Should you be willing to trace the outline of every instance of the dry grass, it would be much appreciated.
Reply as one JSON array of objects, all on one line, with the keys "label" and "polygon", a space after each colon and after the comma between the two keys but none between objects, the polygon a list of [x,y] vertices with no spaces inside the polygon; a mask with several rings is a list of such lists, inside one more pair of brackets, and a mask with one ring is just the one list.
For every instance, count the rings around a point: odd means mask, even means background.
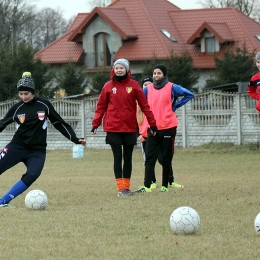
[{"label": "dry grass", "polygon": [[[210,144],[205,146],[186,149],[177,148],[174,160],[175,181],[186,186],[184,190],[170,189],[168,193],[159,193],[158,190],[148,194],[136,194],[131,197],[117,197],[115,182],[112,169],[112,152],[108,150],[85,150],[85,159],[73,159],[71,151],[48,151],[46,165],[40,178],[29,189],[41,189],[47,193],[49,200],[48,208],[44,211],[35,211],[27,210],[24,204],[24,199],[27,192],[21,195],[12,202],[16,209],[1,209],[0,258],[5,260],[14,259],[24,260],[47,259],[129,260],[150,259],[182,259],[229,260],[260,259],[260,238],[254,230],[254,218],[260,212],[259,187],[259,151],[254,145],[248,146],[236,146],[229,144],[222,144],[216,145]],[[183,236],[174,235],[170,228],[169,217],[173,210],[180,206],[191,206],[199,213],[201,220],[201,227],[195,235]],[[11,185],[19,179],[25,167],[21,164],[8,171],[1,176],[0,189],[2,195]],[[143,170],[142,157],[140,149],[135,149],[133,161],[132,189],[143,183]],[[157,180],[161,179],[161,168],[157,165]]]}]

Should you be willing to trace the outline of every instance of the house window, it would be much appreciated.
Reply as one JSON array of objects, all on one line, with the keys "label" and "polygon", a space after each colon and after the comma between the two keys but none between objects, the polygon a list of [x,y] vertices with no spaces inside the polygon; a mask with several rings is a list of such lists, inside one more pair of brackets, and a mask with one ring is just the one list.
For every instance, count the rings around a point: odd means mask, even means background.
[{"label": "house window", "polygon": [[167,30],[163,29],[161,29],[161,31],[167,38],[173,42],[177,43],[177,41]]},{"label": "house window", "polygon": [[215,52],[215,38],[213,37],[207,37],[206,39],[205,37],[205,42],[206,52]]},{"label": "house window", "polygon": [[105,66],[111,66],[111,36],[108,34],[104,33],[100,33],[95,35],[95,63],[96,67]]},{"label": "house window", "polygon": [[220,49],[220,44],[218,40],[212,33],[207,30],[205,30],[203,34],[203,38],[202,36],[200,40],[201,46],[201,52],[205,52],[210,53],[218,52]]}]

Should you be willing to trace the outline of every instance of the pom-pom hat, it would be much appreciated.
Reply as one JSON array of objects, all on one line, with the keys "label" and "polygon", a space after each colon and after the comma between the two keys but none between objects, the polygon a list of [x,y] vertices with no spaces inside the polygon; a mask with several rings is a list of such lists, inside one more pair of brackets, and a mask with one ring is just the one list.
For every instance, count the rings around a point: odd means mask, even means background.
[{"label": "pom-pom hat", "polygon": [[18,81],[17,86],[17,90],[20,91],[28,91],[32,93],[33,94],[34,94],[35,86],[33,79],[31,77],[31,73],[29,72],[25,72],[22,74],[22,78]]}]

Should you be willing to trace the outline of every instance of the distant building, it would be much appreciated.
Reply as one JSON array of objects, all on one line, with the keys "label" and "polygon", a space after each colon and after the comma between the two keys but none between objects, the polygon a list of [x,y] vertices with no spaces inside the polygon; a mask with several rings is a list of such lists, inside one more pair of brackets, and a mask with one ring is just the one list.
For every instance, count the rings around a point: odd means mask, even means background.
[{"label": "distant building", "polygon": [[44,64],[60,65],[70,62],[77,64],[85,64],[87,72],[95,72],[103,68],[110,70],[114,60],[123,57],[129,60],[131,64],[131,70],[133,74],[141,74],[144,61],[152,60],[154,56],[160,59],[167,59],[173,51],[177,55],[187,52],[193,58],[193,68],[199,71],[199,81],[194,87],[203,88],[207,80],[212,79],[215,66],[214,57],[221,58],[227,48],[234,49],[245,46],[250,53],[260,49],[260,24],[234,8],[214,8],[183,10],[165,0],[118,0],[106,7],[97,7],[89,13],[79,13],[66,34],[38,52],[35,56],[41,58]]}]

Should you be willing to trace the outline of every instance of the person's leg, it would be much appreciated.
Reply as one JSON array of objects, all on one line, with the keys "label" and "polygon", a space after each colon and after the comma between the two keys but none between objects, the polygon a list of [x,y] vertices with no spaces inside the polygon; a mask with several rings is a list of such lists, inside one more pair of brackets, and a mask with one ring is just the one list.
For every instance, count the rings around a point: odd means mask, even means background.
[{"label": "person's leg", "polygon": [[[174,144],[176,128],[170,128],[172,129],[167,129],[163,131],[163,136],[161,140],[160,147],[161,151],[161,155],[162,157],[160,159],[162,166],[162,186],[166,187],[167,189],[168,185],[169,179],[172,172],[172,160],[174,152]],[[171,136],[171,138],[168,137]]]},{"label": "person's leg", "polygon": [[[174,177],[173,168],[171,165],[171,169],[169,179],[169,184],[170,186],[173,182],[174,184]],[[161,150],[160,151],[158,157],[158,161],[162,166],[162,162],[163,160]]]},{"label": "person's leg", "polygon": [[17,164],[23,160],[23,157],[25,153],[24,149],[22,146],[11,143],[10,143],[1,151],[0,156],[0,175]]},{"label": "person's leg", "polygon": [[129,190],[130,188],[130,182],[132,171],[132,157],[134,145],[123,145],[123,180],[123,188]]},{"label": "person's leg", "polygon": [[174,184],[174,176],[173,169],[171,166],[171,169],[169,179],[169,184],[170,186],[173,182]]},{"label": "person's leg", "polygon": [[25,159],[23,161],[27,169],[26,173],[22,175],[22,179],[15,184],[14,184],[8,192],[0,199],[0,204],[2,200],[3,201],[5,201],[1,203],[8,203],[29,188],[36,180],[40,175],[42,171],[45,162],[46,154],[45,152],[38,151],[28,152],[27,150],[27,155]]},{"label": "person's leg", "polygon": [[117,189],[119,193],[123,188],[123,178],[122,161],[122,146],[119,144],[110,144],[113,153],[114,161],[114,173],[116,181]]},{"label": "person's leg", "polygon": [[[22,146],[16,144],[10,143],[1,151],[0,156],[0,175],[4,172],[17,164],[23,160],[24,155],[26,155],[26,152]],[[9,191],[0,198],[0,205],[8,204],[15,196],[17,194],[13,194],[13,189],[12,187]],[[13,188],[19,190],[25,190],[23,189],[27,187],[26,186],[23,182],[19,181],[13,186]]]},{"label": "person's leg", "polygon": [[27,168],[27,169],[26,173],[22,176],[21,180],[29,187],[36,181],[41,174],[42,171],[45,163],[46,157],[46,152],[40,151],[32,151],[27,157],[24,161],[24,163]]},{"label": "person's leg", "polygon": [[151,135],[150,134],[146,142],[146,152],[145,171],[144,186],[149,189],[155,177],[155,165],[158,157],[159,149],[159,144],[158,146],[159,140],[158,131],[157,134],[155,136]]}]

